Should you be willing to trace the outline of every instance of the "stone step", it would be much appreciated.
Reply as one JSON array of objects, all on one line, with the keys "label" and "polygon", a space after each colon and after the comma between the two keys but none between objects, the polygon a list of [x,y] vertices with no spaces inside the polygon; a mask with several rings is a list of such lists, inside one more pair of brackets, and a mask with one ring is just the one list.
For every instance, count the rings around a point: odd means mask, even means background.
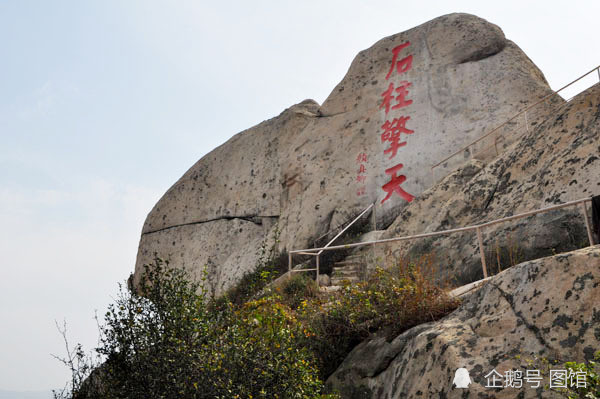
[{"label": "stone step", "polygon": [[360,254],[356,254],[354,255],[350,255],[345,258],[347,260],[353,260],[362,261],[364,257],[364,255]]},{"label": "stone step", "polygon": [[362,262],[354,261],[341,261],[339,262],[335,262],[334,265],[337,266],[359,266],[363,264]]},{"label": "stone step", "polygon": [[348,276],[356,276],[360,275],[360,272],[357,270],[350,270],[344,269],[346,270],[336,270],[332,272],[331,277],[337,277],[342,278]]},{"label": "stone step", "polygon": [[339,271],[342,272],[348,271],[359,272],[363,269],[358,264],[358,266],[349,266],[337,267],[333,267],[332,271],[335,272]]},{"label": "stone step", "polygon": [[338,269],[345,268],[356,269],[360,268],[362,265],[362,263],[354,262],[337,262],[333,264],[333,268],[335,269],[337,268]]},{"label": "stone step", "polygon": [[350,277],[345,277],[341,278],[333,277],[331,278],[331,282],[332,286],[338,285],[342,285],[345,281],[352,283],[359,282],[360,280],[361,279],[357,276],[348,276]]},{"label": "stone step", "polygon": [[333,273],[339,272],[343,273],[348,272],[352,272],[359,273],[360,271],[360,267],[354,267],[347,266],[343,267],[334,267],[333,269]]},{"label": "stone step", "polygon": [[328,293],[338,291],[343,287],[338,285],[337,285],[334,285],[330,286],[326,286],[320,287],[320,291],[326,293]]},{"label": "stone step", "polygon": [[[360,274],[354,273],[349,273],[347,274],[333,274],[331,275],[331,279],[335,279],[339,280],[348,279],[359,278],[360,276]],[[331,285],[331,281],[330,279],[330,283]]]}]

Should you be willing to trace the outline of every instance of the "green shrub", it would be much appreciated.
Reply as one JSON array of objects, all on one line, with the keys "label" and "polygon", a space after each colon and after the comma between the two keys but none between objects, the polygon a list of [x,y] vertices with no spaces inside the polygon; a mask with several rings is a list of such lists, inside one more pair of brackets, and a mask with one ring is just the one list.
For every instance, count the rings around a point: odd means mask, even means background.
[{"label": "green shrub", "polygon": [[565,363],[565,368],[569,374],[583,373],[586,377],[585,382],[585,386],[576,387],[571,387],[562,392],[570,399],[576,399],[580,398],[593,399],[600,399],[600,350],[594,354],[595,361],[590,361],[586,363],[568,362]]},{"label": "green shrub", "polygon": [[[438,319],[456,307],[458,302],[449,298],[442,289],[434,285],[434,278],[427,272],[431,265],[431,258],[422,258],[416,262],[401,261],[389,269],[377,269],[367,282],[346,286],[333,296],[321,294],[309,275],[298,274],[273,291],[267,290],[261,298],[248,300],[244,303],[233,303],[226,297],[218,299],[208,298],[198,283],[189,282],[185,271],[169,268],[167,263],[157,259],[146,270],[135,293],[122,289],[115,302],[110,306],[101,326],[101,341],[97,353],[103,356],[104,362],[86,379],[82,373],[78,374],[70,394],[55,397],[74,398],[230,398],[338,398],[335,394],[324,396],[322,381],[334,371],[355,346],[375,332],[391,338],[418,324]],[[268,281],[269,277],[264,271],[259,274],[263,281]]]},{"label": "green shrub", "polygon": [[[288,256],[285,251],[278,254],[275,253],[275,247],[267,248],[265,243],[263,243],[258,264],[252,271],[245,273],[237,284],[231,288],[223,295],[237,307],[241,306],[246,302],[254,298],[266,287],[268,283],[287,272],[288,268]],[[278,242],[277,238],[278,236],[276,231],[274,241]]]},{"label": "green shrub", "polygon": [[226,301],[211,307],[206,296],[196,294],[200,285],[187,281],[185,271],[170,268],[162,260],[156,259],[153,265],[147,268],[136,294],[122,289],[114,304],[110,305],[102,326],[100,347],[96,349],[106,359],[97,374],[101,384],[83,384],[74,387],[71,398],[206,398],[300,398],[311,399],[320,397],[323,388],[311,351],[301,346],[304,330],[289,308],[279,302],[280,298],[273,296],[249,302],[238,308]]},{"label": "green shrub", "polygon": [[[524,360],[529,368],[541,370],[541,375],[549,382],[552,370],[563,370],[567,373],[561,375],[559,381],[566,384],[567,388],[551,387],[546,383],[543,390],[555,392],[568,399],[600,399],[600,350],[594,354],[594,360],[583,363],[579,363],[571,361],[564,362],[557,358],[551,359],[541,356],[534,355],[530,358],[518,355],[514,358],[518,360]],[[585,376],[579,379],[577,374]]]},{"label": "green shrub", "polygon": [[284,282],[280,287],[276,288],[276,292],[281,296],[283,303],[293,309],[297,309],[302,303],[304,301],[311,298],[317,298],[319,291],[316,282],[309,274],[302,272],[298,273],[295,273],[289,280]]},{"label": "green shrub", "polygon": [[456,308],[459,304],[458,300],[450,298],[443,289],[435,285],[433,276],[427,271],[431,269],[431,257],[422,257],[413,264],[404,259],[388,269],[378,268],[368,281],[352,285],[346,285],[333,299],[305,301],[302,305],[299,317],[310,333],[305,345],[311,348],[318,358],[322,378],[331,374],[354,347],[374,332],[378,332],[391,339],[412,327],[422,323],[437,320]]}]

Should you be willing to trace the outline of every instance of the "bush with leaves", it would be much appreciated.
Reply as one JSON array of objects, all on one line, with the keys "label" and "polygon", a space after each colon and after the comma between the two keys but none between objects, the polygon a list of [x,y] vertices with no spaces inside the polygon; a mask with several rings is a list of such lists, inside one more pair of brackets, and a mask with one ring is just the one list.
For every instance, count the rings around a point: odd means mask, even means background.
[{"label": "bush with leaves", "polygon": [[282,302],[291,308],[295,310],[301,306],[303,302],[312,299],[316,299],[319,294],[319,289],[315,281],[312,276],[306,273],[296,273],[291,278],[286,281],[279,287],[275,287],[275,292],[282,298]]},{"label": "bush with leaves", "polygon": [[[101,342],[96,351],[104,357],[104,363],[83,383],[74,383],[72,393],[60,398],[223,398],[291,398],[308,399],[337,397],[323,394],[323,380],[337,368],[353,347],[375,332],[391,338],[418,324],[438,319],[454,309],[459,303],[434,284],[435,279],[425,271],[431,269],[431,258],[424,257],[414,262],[402,260],[392,267],[377,269],[367,282],[346,286],[334,295],[322,295],[308,275],[296,275],[274,291],[268,287],[259,298],[256,294],[244,302],[231,302],[227,296],[218,299],[208,298],[200,285],[189,281],[186,272],[171,268],[158,258],[147,268],[135,293],[122,289],[115,302],[110,306],[101,326]],[[258,274],[262,280],[256,284],[263,287],[271,276],[265,269]],[[73,381],[82,382],[80,373]]]},{"label": "bush with leaves", "polygon": [[310,334],[305,344],[312,349],[319,359],[319,368],[323,378],[331,374],[354,347],[376,331],[391,339],[410,328],[422,323],[437,320],[456,308],[460,302],[448,296],[445,290],[436,285],[432,271],[432,257],[425,256],[413,262],[403,258],[388,268],[377,268],[371,277],[365,282],[344,286],[335,297],[326,300],[318,299],[308,300],[302,303],[299,317]]},{"label": "bush with leaves", "polygon": [[585,376],[585,380],[578,387],[576,383],[568,385],[575,385],[563,390],[563,393],[570,399],[577,399],[581,398],[590,399],[600,399],[600,351],[596,352],[594,357],[595,361],[589,361],[586,363],[568,362],[564,363],[568,376],[580,374]]},{"label": "bush with leaves", "polygon": [[216,366],[223,379],[220,383],[229,391],[234,392],[242,398],[318,398],[322,388],[322,384],[318,377],[318,370],[315,365],[314,357],[310,350],[301,346],[302,327],[288,307],[280,303],[282,298],[275,296],[269,296],[258,300],[249,302],[236,312],[235,322],[224,333],[216,351],[221,356],[220,361]]},{"label": "bush with leaves", "polygon": [[[277,254],[275,250],[275,246],[268,247],[265,241],[260,248],[260,253],[258,262],[254,269],[245,273],[237,284],[226,291],[221,300],[230,301],[238,307],[259,295],[271,281],[284,274],[288,269],[288,256],[285,251],[281,253]],[[279,243],[278,237],[279,233],[276,229],[273,236],[273,243]]]},{"label": "bush with leaves", "polygon": [[301,345],[302,326],[293,316],[289,308],[279,303],[276,296],[250,302],[237,309],[229,302],[221,302],[218,307],[211,305],[198,284],[189,282],[185,272],[171,268],[159,259],[155,259],[154,264],[147,267],[136,293],[122,289],[114,304],[110,305],[101,328],[101,342],[97,352],[105,357],[104,363],[98,370],[97,378],[101,383],[76,386],[69,397],[76,398],[100,397],[107,398],[223,398],[299,398],[311,399],[320,397],[323,385],[319,379],[312,353]]}]

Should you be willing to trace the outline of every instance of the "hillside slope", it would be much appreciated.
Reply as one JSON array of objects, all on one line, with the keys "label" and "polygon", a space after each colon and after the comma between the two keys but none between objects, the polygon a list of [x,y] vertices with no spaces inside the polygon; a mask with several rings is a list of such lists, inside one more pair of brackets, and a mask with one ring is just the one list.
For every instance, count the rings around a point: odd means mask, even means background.
[{"label": "hillside slope", "polygon": [[[548,368],[561,369],[564,362],[592,360],[600,339],[600,245],[520,264],[493,277],[478,291],[473,294],[454,312],[442,320],[417,326],[388,342],[383,338],[373,338],[362,343],[354,349],[339,368],[327,381],[329,387],[338,389],[344,398],[379,399],[414,398],[563,398],[560,394],[548,390]],[[526,376],[526,370],[540,370],[542,380],[539,388],[535,389],[524,380],[521,388],[486,388],[488,381],[485,376],[494,369],[504,377],[507,370],[520,370]],[[453,387],[454,371],[463,367],[467,369],[473,382],[467,390]]]}]

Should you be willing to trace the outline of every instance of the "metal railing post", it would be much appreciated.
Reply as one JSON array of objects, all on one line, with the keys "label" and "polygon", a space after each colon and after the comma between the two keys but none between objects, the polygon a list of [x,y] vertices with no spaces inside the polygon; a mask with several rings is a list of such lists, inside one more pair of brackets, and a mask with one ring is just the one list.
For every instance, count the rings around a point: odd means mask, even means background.
[{"label": "metal railing post", "polygon": [[480,227],[477,227],[476,231],[477,233],[478,243],[481,260],[484,278],[487,278],[488,276],[486,263],[484,250],[483,245],[483,241],[481,229]]},{"label": "metal railing post", "polygon": [[321,287],[320,286],[319,276],[320,262],[320,255],[317,255],[316,258],[316,280],[317,288]]},{"label": "metal railing post", "polygon": [[[379,244],[412,240],[422,238],[436,237],[450,234],[452,233],[476,231],[484,278],[488,277],[482,233],[483,229],[502,223],[568,207],[578,206],[591,201],[589,197],[518,214],[475,225],[447,230],[438,231],[407,236],[397,237],[339,245],[331,245],[335,239],[329,242],[325,247],[290,251],[289,256],[289,271],[297,271],[292,269],[292,254],[319,256],[323,251],[355,248],[372,245],[375,252],[375,246]],[[593,243],[593,237],[589,223],[589,216],[586,208],[583,210],[586,221],[586,226],[590,243]],[[317,268],[297,270],[298,271],[312,271],[319,270],[319,259],[317,259]],[[373,205],[370,205],[362,214],[366,213]]]},{"label": "metal railing post", "polygon": [[583,209],[584,216],[587,232],[590,245],[590,246],[594,246],[594,242],[592,233],[589,222],[589,218],[587,208],[586,202],[582,202],[581,204]]},{"label": "metal railing post", "polygon": [[289,279],[291,279],[292,275],[292,253],[293,252],[289,251],[288,256],[288,269]]},{"label": "metal railing post", "polygon": [[376,205],[374,202],[372,209],[372,227],[373,231],[376,231],[377,229],[376,212]]}]

